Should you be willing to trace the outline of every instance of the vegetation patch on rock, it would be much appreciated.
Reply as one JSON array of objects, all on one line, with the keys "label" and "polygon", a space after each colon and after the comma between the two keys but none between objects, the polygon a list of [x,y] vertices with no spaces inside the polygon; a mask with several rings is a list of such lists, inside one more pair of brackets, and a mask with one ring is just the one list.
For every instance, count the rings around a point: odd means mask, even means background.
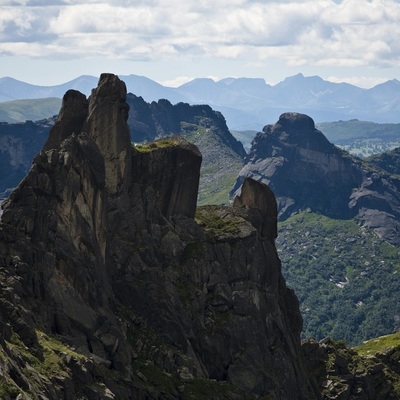
[{"label": "vegetation patch on rock", "polygon": [[135,149],[142,153],[148,153],[153,151],[159,149],[170,147],[177,146],[182,143],[182,139],[181,141],[178,137],[165,137],[167,138],[162,138],[151,142],[136,144],[134,146]]},{"label": "vegetation patch on rock", "polygon": [[197,207],[195,218],[196,222],[204,229],[208,237],[212,238],[216,238],[220,240],[231,238],[233,236],[240,236],[240,232],[246,233],[248,231],[254,233],[255,229],[251,227],[251,224],[247,221],[237,212],[231,207],[223,207],[212,205]]}]

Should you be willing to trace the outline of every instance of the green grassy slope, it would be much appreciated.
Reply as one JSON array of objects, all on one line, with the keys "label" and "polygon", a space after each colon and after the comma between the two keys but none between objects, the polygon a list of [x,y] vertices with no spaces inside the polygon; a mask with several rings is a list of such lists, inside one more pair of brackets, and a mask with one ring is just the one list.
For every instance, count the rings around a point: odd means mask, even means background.
[{"label": "green grassy slope", "polygon": [[61,99],[57,98],[46,98],[44,99],[18,100],[0,103],[0,121],[11,123],[24,122],[27,120],[36,121],[50,117],[59,113],[61,103]]},{"label": "green grassy slope", "polygon": [[348,343],[354,345],[371,338],[391,333],[400,326],[400,300],[398,294],[400,283],[400,249],[384,242],[371,232],[360,228],[354,220],[334,220],[314,213],[302,212],[279,224],[279,235],[277,241],[277,247],[282,263],[282,270],[288,285],[294,289],[299,299],[304,322],[303,331],[304,337],[314,337],[318,339],[329,336],[335,339],[343,339]]},{"label": "green grassy slope", "polygon": [[199,149],[203,156],[199,189],[198,205],[215,204],[229,204],[229,192],[232,188],[237,177],[243,165],[243,161],[241,157],[229,147],[225,145],[218,134],[218,128],[214,126],[208,127],[186,123],[181,123],[182,130],[181,135],[186,138],[189,142],[194,143]]}]

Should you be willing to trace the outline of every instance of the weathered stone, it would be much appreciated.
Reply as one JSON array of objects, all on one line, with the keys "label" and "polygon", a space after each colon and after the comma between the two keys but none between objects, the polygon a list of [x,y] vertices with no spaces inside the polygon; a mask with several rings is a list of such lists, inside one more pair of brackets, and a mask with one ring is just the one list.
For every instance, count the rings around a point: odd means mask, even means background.
[{"label": "weathered stone", "polygon": [[145,195],[144,198],[145,206],[146,210],[157,209],[166,217],[170,217],[181,215],[193,218],[196,209],[198,189],[200,174],[200,169],[202,157],[196,146],[179,137],[175,137],[171,139],[162,139],[158,142],[154,142],[154,146],[145,151],[136,152],[134,156],[134,179],[138,180]]},{"label": "weathered stone", "polygon": [[131,159],[132,153],[131,148],[130,133],[127,123],[129,108],[126,102],[126,84],[113,74],[102,74],[97,88],[93,90],[89,98],[88,115],[82,130],[88,133],[97,145],[104,159],[106,178],[106,187],[111,195],[119,194],[123,190],[128,190],[122,185],[128,185],[131,171]]},{"label": "weathered stone", "polygon": [[88,102],[85,95],[75,90],[68,90],[63,98],[61,109],[58,115],[57,121],[50,131],[48,138],[43,148],[43,151],[47,151],[53,149],[58,149],[63,141],[73,133],[77,134],[81,133],[82,126],[87,116],[88,108]]},{"label": "weathered stone", "polygon": [[[43,358],[46,347],[35,335],[37,328],[70,346],[71,357],[59,356],[60,367],[65,371],[65,379],[46,377],[35,382],[35,396],[44,393],[52,400],[62,397],[62,386],[75,398],[104,399],[108,398],[143,399],[179,398],[176,390],[160,395],[156,383],[142,386],[137,380],[141,360],[150,360],[141,366],[153,372],[151,380],[160,372],[163,381],[169,377],[163,373],[175,374],[188,385],[195,379],[213,379],[229,383],[234,393],[230,398],[239,399],[243,391],[249,400],[261,395],[283,400],[319,398],[307,373],[300,347],[301,318],[298,302],[293,291],[287,288],[280,272],[280,263],[274,243],[276,235],[276,207],[273,194],[260,183],[249,181],[244,188],[239,208],[213,207],[201,209],[195,216],[201,155],[196,147],[178,138],[150,144],[141,151],[132,149],[126,124],[127,113],[125,85],[115,76],[104,74],[90,97],[87,115],[80,132],[66,132],[79,124],[69,122],[67,104],[76,94],[70,94],[64,101],[66,121],[60,119],[47,149],[36,158],[29,174],[6,202],[0,227],[1,265],[1,281],[9,284],[0,294],[0,317],[9,321],[12,335],[19,332],[26,343]],[[17,357],[9,347],[9,357]],[[215,399],[227,397],[216,393]]]},{"label": "weathered stone", "polygon": [[250,178],[246,178],[241,188],[240,194],[234,200],[233,207],[244,207],[253,211],[254,211],[250,216],[254,225],[259,229],[261,236],[274,240],[277,236],[277,205],[275,197],[272,191],[264,184],[258,182]]},{"label": "weathered stone", "polygon": [[194,380],[194,376],[190,373],[188,368],[186,367],[182,367],[178,370],[178,374],[179,378],[182,382],[191,382]]}]

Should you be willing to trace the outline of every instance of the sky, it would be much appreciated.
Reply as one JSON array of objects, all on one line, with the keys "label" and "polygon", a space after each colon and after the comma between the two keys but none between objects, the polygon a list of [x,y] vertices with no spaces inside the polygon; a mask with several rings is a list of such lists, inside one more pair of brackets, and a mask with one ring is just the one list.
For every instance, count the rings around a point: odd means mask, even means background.
[{"label": "sky", "polygon": [[131,74],[145,76],[167,86],[177,86],[195,78],[209,77],[215,80],[232,77],[264,78],[268,84],[274,85],[289,76],[302,73],[306,76],[317,75],[332,82],[345,82],[368,88],[391,79],[400,79],[400,0],[223,0],[0,0],[0,77],[8,76],[36,85],[52,85],[64,83],[81,75],[99,76],[103,71],[125,76]]}]

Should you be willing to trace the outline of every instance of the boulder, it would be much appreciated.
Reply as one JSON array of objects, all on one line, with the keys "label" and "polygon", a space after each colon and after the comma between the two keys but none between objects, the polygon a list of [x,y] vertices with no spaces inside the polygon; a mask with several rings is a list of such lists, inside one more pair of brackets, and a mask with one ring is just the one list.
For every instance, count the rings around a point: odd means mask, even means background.
[{"label": "boulder", "polygon": [[253,211],[254,219],[259,220],[258,222],[254,221],[253,224],[258,227],[261,236],[266,237],[272,240],[276,239],[277,235],[277,205],[275,197],[272,191],[265,185],[250,178],[246,178],[241,188],[240,194],[234,200],[233,207],[244,207]]}]

